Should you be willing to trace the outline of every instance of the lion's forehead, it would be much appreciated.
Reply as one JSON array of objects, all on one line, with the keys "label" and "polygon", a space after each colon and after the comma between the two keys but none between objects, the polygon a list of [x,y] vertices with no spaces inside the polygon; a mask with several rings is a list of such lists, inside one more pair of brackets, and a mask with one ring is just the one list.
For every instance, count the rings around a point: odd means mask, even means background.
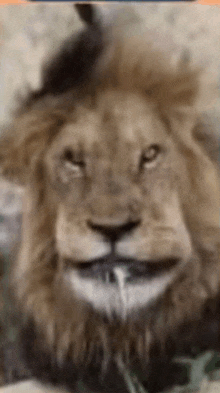
[{"label": "lion's forehead", "polygon": [[160,119],[156,109],[141,94],[124,91],[116,91],[105,91],[98,95],[95,106],[82,105],[77,108],[74,113],[74,120],[69,119],[69,121],[60,132],[58,145],[68,143],[74,147],[90,153],[110,155],[118,153],[121,158],[125,155],[135,153],[154,143],[166,143],[168,139],[165,126]]}]

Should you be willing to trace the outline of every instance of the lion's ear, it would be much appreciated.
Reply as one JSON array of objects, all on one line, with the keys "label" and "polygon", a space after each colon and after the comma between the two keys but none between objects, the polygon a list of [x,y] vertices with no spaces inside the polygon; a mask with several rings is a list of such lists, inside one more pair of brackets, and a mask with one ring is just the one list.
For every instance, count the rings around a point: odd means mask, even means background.
[{"label": "lion's ear", "polygon": [[176,68],[174,65],[173,76],[173,85],[170,91],[170,98],[174,107],[183,107],[189,110],[195,110],[198,112],[202,113],[213,105],[213,101],[218,97],[218,83],[215,76],[211,74],[207,70],[200,67],[193,63],[190,53],[185,49],[176,62]]},{"label": "lion's ear", "polygon": [[[207,71],[196,66],[191,59],[189,53],[184,52],[179,59],[169,58],[167,62],[165,58],[155,57],[158,63],[158,66],[154,74],[152,70],[152,81],[149,82],[149,88],[146,93],[155,100],[164,116],[167,118],[176,132],[180,131],[186,138],[186,130],[192,130],[202,113],[206,112],[213,104],[218,95],[218,85],[215,76],[210,75]],[[153,60],[151,63],[151,67],[153,67]]]},{"label": "lion's ear", "polygon": [[13,129],[7,129],[9,130],[4,130],[3,135],[0,139],[0,172],[2,176],[8,180],[19,184],[20,185],[24,185],[26,176],[27,168],[25,164],[23,147],[22,144],[19,148],[19,143],[16,143],[16,138],[13,133]]},{"label": "lion's ear", "polygon": [[206,112],[213,106],[217,97],[217,84],[214,79],[201,70],[195,69],[190,69],[190,67],[186,67],[185,69],[180,71],[173,80],[173,87],[170,89],[164,85],[165,90],[162,94],[165,99],[162,103],[163,111],[172,126],[173,131],[178,134],[180,138],[186,139],[189,138],[189,141],[193,137],[193,133],[196,125],[202,114]]},{"label": "lion's ear", "polygon": [[54,137],[65,122],[66,118],[65,114],[57,110],[30,110],[30,111],[19,116],[15,119],[11,128],[3,131],[0,141],[0,170],[3,177],[20,185],[24,185],[29,182],[31,173],[35,170],[36,166],[43,160],[44,153],[47,148]]}]

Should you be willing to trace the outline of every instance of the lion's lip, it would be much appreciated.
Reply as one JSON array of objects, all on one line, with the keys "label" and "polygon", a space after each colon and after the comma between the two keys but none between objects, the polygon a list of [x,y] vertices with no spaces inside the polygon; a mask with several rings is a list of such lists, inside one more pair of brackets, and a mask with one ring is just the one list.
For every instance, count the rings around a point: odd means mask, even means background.
[{"label": "lion's lip", "polygon": [[160,275],[165,274],[169,271],[175,268],[178,263],[180,262],[179,258],[171,257],[159,260],[147,260],[141,261],[132,259],[120,258],[113,255],[108,255],[108,256],[87,262],[83,262],[76,264],[72,265],[72,267],[75,267],[80,275],[86,278],[97,278],[110,282],[115,282],[115,269],[120,268],[127,272],[128,276],[127,281],[131,281],[135,279],[152,279]]}]

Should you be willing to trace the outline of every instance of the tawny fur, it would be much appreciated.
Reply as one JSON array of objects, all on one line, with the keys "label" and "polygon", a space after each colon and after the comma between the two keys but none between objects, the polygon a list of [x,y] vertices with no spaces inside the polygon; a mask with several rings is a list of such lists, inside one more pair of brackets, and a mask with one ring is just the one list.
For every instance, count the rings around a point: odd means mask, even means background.
[{"label": "tawny fur", "polygon": [[[85,97],[80,104],[72,97],[70,92],[59,99],[44,99],[18,115],[13,124],[11,129],[6,132],[1,142],[0,153],[2,171],[5,176],[24,185],[22,241],[18,257],[14,265],[11,278],[18,305],[25,316],[31,315],[49,346],[51,353],[61,362],[69,353],[78,364],[88,363],[94,352],[103,348],[106,358],[120,354],[126,361],[134,350],[140,358],[148,358],[152,344],[156,342],[162,346],[169,335],[183,323],[198,319],[207,300],[219,295],[219,253],[220,249],[219,226],[219,170],[215,155],[207,146],[201,112],[204,95],[200,71],[191,69],[189,65],[181,64],[173,64],[169,54],[158,53],[142,38],[134,37],[128,39],[114,42],[107,48],[99,62],[90,84],[84,88]],[[175,160],[182,214],[193,245],[192,260],[170,286],[156,303],[156,312],[150,314],[144,325],[136,318],[130,318],[119,326],[104,322],[101,316],[94,314],[77,296],[73,297],[60,282],[62,271],[62,258],[57,254],[56,239],[57,213],[59,209],[59,200],[48,179],[47,156],[55,139],[62,133],[65,126],[79,122],[85,125],[91,109],[96,113],[100,108],[99,101],[103,99],[103,106],[108,107],[111,118],[115,97],[115,90],[122,101],[127,94],[135,94],[145,103],[150,106],[171,139],[174,147]],[[80,223],[81,211],[76,208],[74,214]],[[93,139],[92,134],[86,137]]]}]

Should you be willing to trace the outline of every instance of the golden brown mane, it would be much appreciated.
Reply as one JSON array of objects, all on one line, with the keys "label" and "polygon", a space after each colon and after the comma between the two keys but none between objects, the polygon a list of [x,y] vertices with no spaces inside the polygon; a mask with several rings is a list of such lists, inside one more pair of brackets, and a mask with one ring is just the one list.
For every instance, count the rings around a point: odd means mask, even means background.
[{"label": "golden brown mane", "polygon": [[[3,175],[25,185],[22,239],[19,255],[13,270],[13,286],[17,303],[24,316],[34,321],[39,332],[39,337],[59,363],[70,356],[77,365],[92,361],[94,355],[102,351],[107,359],[119,352],[128,360],[133,352],[143,358],[147,358],[154,343],[162,345],[173,330],[177,330],[181,324],[198,319],[207,301],[217,296],[219,292],[219,253],[220,249],[219,226],[219,169],[212,150],[206,142],[212,140],[202,119],[201,111],[207,95],[199,71],[184,63],[174,64],[171,55],[154,50],[153,46],[142,37],[124,39],[118,39],[105,49],[92,73],[91,79],[82,89],[78,101],[75,91],[66,92],[60,97],[47,96],[33,102],[24,112],[17,115],[10,130],[4,133],[0,148],[0,161]],[[177,148],[178,154],[179,187],[183,214],[194,244],[194,257],[192,262],[158,302],[155,308],[139,320],[130,318],[126,324],[109,324],[100,316],[94,314],[76,298],[74,300],[59,285],[59,256],[55,247],[55,233],[57,202],[47,183],[44,165],[46,152],[64,124],[68,124],[70,117],[82,102],[95,107],[96,97],[100,91],[104,91],[114,88],[124,91],[137,91],[153,106],[166,126]],[[59,300],[56,292],[60,291]]]}]

